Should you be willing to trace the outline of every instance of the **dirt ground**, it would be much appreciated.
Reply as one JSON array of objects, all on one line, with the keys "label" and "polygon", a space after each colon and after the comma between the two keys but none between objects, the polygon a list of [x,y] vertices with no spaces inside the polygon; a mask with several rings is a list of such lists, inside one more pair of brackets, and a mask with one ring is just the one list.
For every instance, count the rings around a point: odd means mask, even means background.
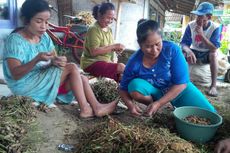
[{"label": "dirt ground", "polygon": [[[58,108],[50,112],[46,113],[42,112],[38,112],[38,116],[37,120],[39,124],[38,123],[38,128],[42,134],[42,141],[35,144],[35,148],[36,148],[34,152],[39,153],[57,153],[62,152],[57,149],[57,145],[62,143],[67,144],[77,144],[79,140],[77,140],[76,135],[81,132],[85,129],[89,128],[94,125],[105,120],[105,118],[96,118],[92,120],[83,120],[79,119],[79,111],[77,105],[58,105]],[[219,97],[210,97],[206,95],[210,101],[214,104],[220,113],[224,118],[225,123],[222,126],[218,131],[214,139],[217,141],[223,138],[222,136],[220,137],[222,130],[226,130],[224,129],[229,126],[230,120],[230,97],[229,95],[230,91],[230,87],[226,87],[222,88],[219,88]],[[122,113],[117,115],[111,115],[122,122],[135,122],[135,120],[141,120],[131,116],[127,110]],[[205,87],[198,87],[202,90],[203,94],[208,89]],[[230,137],[230,132],[229,127],[227,131]],[[163,109],[172,109],[167,106]],[[203,152],[208,152],[206,151],[200,151]]]}]

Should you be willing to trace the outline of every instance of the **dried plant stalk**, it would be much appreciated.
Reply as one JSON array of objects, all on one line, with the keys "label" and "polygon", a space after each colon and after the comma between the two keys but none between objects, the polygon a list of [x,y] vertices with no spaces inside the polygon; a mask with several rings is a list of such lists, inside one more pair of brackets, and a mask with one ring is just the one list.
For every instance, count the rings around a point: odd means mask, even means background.
[{"label": "dried plant stalk", "polygon": [[98,81],[92,84],[91,85],[91,86],[96,97],[100,102],[104,103],[108,103],[117,99],[120,97],[118,91],[118,85],[115,81],[102,78],[98,79]]},{"label": "dried plant stalk", "polygon": [[79,143],[76,147],[77,149],[76,153],[136,153],[150,153],[171,152],[175,152],[198,153],[199,151],[194,145],[178,137],[174,134],[170,133],[168,129],[164,128],[153,128],[148,126],[142,125],[134,125],[130,126],[124,125],[118,121],[110,118],[105,122],[100,124],[90,130],[88,130],[80,135],[80,139]]},{"label": "dried plant stalk", "polygon": [[0,100],[0,121],[1,119],[0,126],[0,152],[3,153],[9,152],[18,153],[25,151],[25,147],[21,144],[21,140],[22,140],[26,133],[26,125],[27,125],[33,121],[36,116],[35,110],[34,109],[31,104],[34,101],[30,98],[21,96],[12,96],[8,97],[2,97]]}]

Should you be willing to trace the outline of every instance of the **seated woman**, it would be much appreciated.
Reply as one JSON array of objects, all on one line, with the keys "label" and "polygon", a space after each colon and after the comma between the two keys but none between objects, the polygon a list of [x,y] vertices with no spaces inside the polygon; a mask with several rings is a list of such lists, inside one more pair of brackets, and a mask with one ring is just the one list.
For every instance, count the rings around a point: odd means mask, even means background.
[{"label": "seated woman", "polygon": [[166,41],[162,41],[161,35],[159,30],[159,26],[157,22],[150,20],[146,20],[139,24],[136,32],[140,49],[135,53],[131,56],[126,66],[120,85],[120,94],[123,100],[133,115],[142,115],[142,110],[138,106],[133,103],[133,100],[147,105],[147,108],[144,113],[145,116],[151,116],[158,111],[158,109],[169,102],[175,107],[188,106],[195,106],[207,109],[214,112],[216,111],[214,108],[204,96],[189,80],[188,66],[182,53],[181,48],[172,42]]},{"label": "seated woman", "polygon": [[87,72],[96,77],[105,77],[113,79],[118,82],[120,79],[125,67],[125,65],[121,63],[115,63],[114,59],[115,57],[114,51],[115,52],[120,54],[125,48],[123,44],[117,43],[114,44],[114,42],[111,29],[109,26],[113,21],[114,20],[115,8],[113,4],[111,3],[103,3],[100,5],[96,5],[93,9],[93,15],[96,20],[95,24],[90,27],[86,35],[84,49],[81,59],[81,68],[86,72]]},{"label": "seated woman", "polygon": [[54,54],[55,49],[51,39],[46,33],[47,25],[50,15],[50,11],[48,3],[43,0],[26,0],[23,4],[21,10],[21,16],[25,25],[24,27],[16,30],[10,34],[6,41],[3,66],[5,78],[8,86],[15,95],[19,95],[31,97],[37,102],[36,105],[43,103],[53,108],[55,99],[60,97],[64,102],[68,103],[72,101],[74,95],[80,106],[80,117],[85,118],[91,117],[95,115],[98,116],[103,116],[112,113],[118,103],[114,102],[107,104],[102,104],[98,102],[94,95],[86,77],[80,75],[76,65],[71,63],[67,63],[66,57],[62,56],[59,57]]}]

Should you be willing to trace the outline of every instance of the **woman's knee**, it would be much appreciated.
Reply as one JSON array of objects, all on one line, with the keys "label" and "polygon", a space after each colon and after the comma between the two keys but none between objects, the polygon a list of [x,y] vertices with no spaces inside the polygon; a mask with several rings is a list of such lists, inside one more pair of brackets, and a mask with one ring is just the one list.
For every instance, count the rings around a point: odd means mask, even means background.
[{"label": "woman's knee", "polygon": [[77,65],[74,63],[67,63],[67,65],[66,66],[70,69],[77,69]]},{"label": "woman's knee", "polygon": [[136,91],[134,91],[130,93],[130,96],[136,101],[141,101],[143,96],[142,94]]},{"label": "woman's knee", "polygon": [[122,63],[118,63],[117,70],[118,73],[123,73],[124,69],[125,69],[125,65]]},{"label": "woman's knee", "polygon": [[68,63],[65,68],[71,73],[76,73],[80,74],[79,69],[76,64],[72,63]]},{"label": "woman's knee", "polygon": [[81,78],[83,82],[88,82],[89,80],[86,76],[82,75],[81,74]]}]

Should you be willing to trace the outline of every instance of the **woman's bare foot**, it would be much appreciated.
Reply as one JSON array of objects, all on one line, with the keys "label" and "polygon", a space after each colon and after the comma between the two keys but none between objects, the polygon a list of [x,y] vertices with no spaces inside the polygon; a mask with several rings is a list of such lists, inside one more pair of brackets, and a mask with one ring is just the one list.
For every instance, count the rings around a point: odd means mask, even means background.
[{"label": "woman's bare foot", "polygon": [[38,102],[33,102],[31,103],[32,107],[37,107],[41,104]]},{"label": "woman's bare foot", "polygon": [[89,107],[82,109],[81,108],[80,117],[83,118],[89,118],[94,116],[94,114],[92,109],[89,105]]},{"label": "woman's bare foot", "polygon": [[209,91],[208,92],[209,97],[210,96],[217,97],[218,95],[218,93],[216,87],[211,86]]},{"label": "woman's bare foot", "polygon": [[96,116],[99,117],[100,117],[111,114],[115,109],[117,105],[118,101],[113,101],[113,102],[106,104],[98,104],[97,108],[95,109],[97,110],[94,110]]}]

